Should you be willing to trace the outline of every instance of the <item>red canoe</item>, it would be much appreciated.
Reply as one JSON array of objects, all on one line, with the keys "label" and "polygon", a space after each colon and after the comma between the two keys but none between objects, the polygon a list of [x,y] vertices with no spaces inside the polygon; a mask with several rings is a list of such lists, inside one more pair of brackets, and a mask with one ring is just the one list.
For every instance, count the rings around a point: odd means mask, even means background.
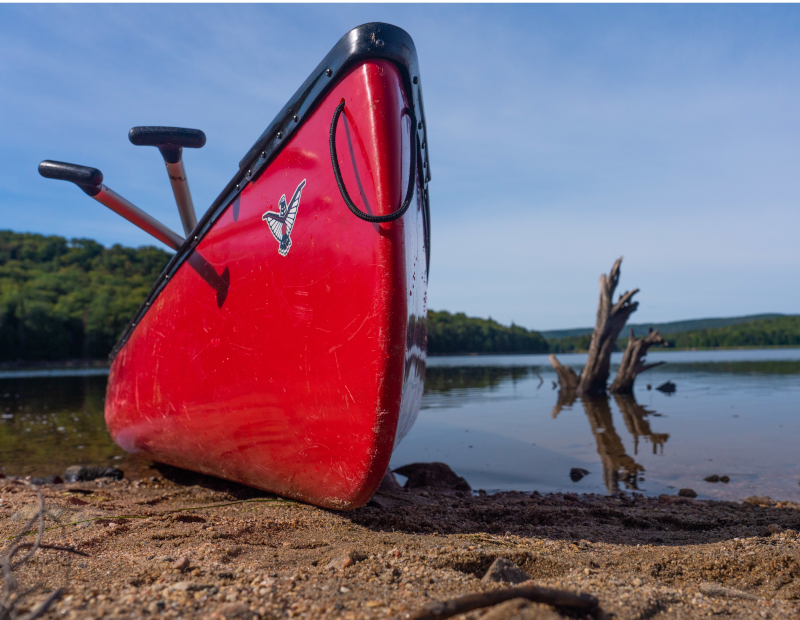
[{"label": "red canoe", "polygon": [[363,505],[373,494],[387,470],[393,448],[412,426],[421,404],[426,360],[426,292],[429,255],[428,150],[415,46],[406,31],[377,22],[356,28],[343,37],[269,126],[240,164],[240,171],[212,205],[161,276],[112,355],[105,414],[109,430],[119,446],[161,462],[225,478],[325,507],[347,509]]}]

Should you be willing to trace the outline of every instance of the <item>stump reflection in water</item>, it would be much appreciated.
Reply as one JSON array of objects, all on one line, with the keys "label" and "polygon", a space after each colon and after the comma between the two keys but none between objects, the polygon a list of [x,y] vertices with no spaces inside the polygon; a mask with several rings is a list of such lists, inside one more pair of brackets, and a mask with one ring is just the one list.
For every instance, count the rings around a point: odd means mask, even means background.
[{"label": "stump reflection in water", "polygon": [[[638,483],[644,481],[641,475],[646,469],[627,454],[621,439],[614,426],[609,397],[584,395],[580,400],[595,438],[603,469],[603,480],[608,492],[613,493],[619,490],[621,481],[627,490],[639,490]],[[653,447],[653,453],[657,454],[669,437],[667,433],[655,433],[651,430],[647,415],[659,415],[638,404],[633,395],[614,395],[613,398],[621,413],[628,431],[632,435],[634,444],[634,456],[638,455],[639,438],[650,442]],[[575,390],[559,390],[557,403],[552,412],[552,417],[556,418],[563,409],[572,407],[578,398]]]}]

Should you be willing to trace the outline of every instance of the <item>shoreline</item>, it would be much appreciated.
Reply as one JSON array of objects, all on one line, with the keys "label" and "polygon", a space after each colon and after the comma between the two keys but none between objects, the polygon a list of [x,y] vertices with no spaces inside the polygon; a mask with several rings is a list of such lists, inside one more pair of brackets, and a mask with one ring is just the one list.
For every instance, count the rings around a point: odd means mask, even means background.
[{"label": "shoreline", "polygon": [[[111,364],[108,360],[100,359],[72,359],[74,360],[51,361],[34,361],[0,362],[0,372],[7,372],[49,370],[59,370],[110,369]],[[720,347],[704,348],[686,348],[654,347],[651,351],[652,353],[665,352],[717,351],[755,350],[769,350],[800,349],[798,345],[766,345],[759,346]],[[455,357],[519,356],[524,355],[548,355],[553,352],[494,352],[492,353],[427,353],[428,357],[432,358]],[[573,350],[575,351],[556,352],[555,355],[572,354],[586,354],[589,350]],[[613,353],[624,353],[621,350]]]},{"label": "shoreline", "polygon": [[46,370],[69,370],[110,369],[110,361],[102,359],[71,359],[67,360],[48,361],[50,360],[34,361],[0,362],[0,372],[11,372],[31,370],[31,371]]}]

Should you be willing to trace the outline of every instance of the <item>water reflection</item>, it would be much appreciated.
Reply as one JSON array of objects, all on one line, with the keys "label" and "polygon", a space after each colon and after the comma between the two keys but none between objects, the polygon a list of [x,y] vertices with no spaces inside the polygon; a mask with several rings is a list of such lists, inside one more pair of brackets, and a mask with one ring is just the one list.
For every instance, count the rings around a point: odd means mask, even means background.
[{"label": "water reflection", "polygon": [[[546,356],[516,356],[431,358],[423,407],[416,426],[392,458],[398,466],[413,460],[443,460],[460,469],[473,485],[491,490],[509,489],[551,491],[606,492],[635,489],[648,494],[674,493],[680,488],[693,488],[701,497],[734,500],[760,494],[800,501],[800,464],[794,456],[800,431],[800,380],[800,350],[777,349],[693,352],[653,351],[653,360],[669,362],[648,372],[635,386],[635,396],[585,400],[550,388],[556,377]],[[671,395],[646,389],[646,385],[658,386],[667,381],[675,382],[678,391]],[[570,355],[561,361],[579,371],[585,362],[585,355]],[[591,473],[574,483],[569,476],[570,468],[586,469]],[[707,482],[707,476],[730,476],[727,484]]]},{"label": "water reflection", "polygon": [[71,464],[110,464],[125,453],[113,443],[106,429],[103,412],[107,376],[44,376],[46,377],[0,378],[0,471],[13,475],[59,475]]},{"label": "water reflection", "polygon": [[519,381],[529,379],[532,375],[536,376],[540,387],[543,382],[536,367],[500,366],[458,366],[454,367],[440,366],[429,366],[426,372],[425,394],[445,394],[458,390],[480,388],[494,388],[505,382],[511,381],[513,385]]},{"label": "water reflection", "polygon": [[[644,482],[645,467],[628,454],[614,426],[609,396],[583,396],[580,400],[596,442],[597,452],[602,465],[604,486],[610,494],[620,489],[621,482],[627,490],[640,490],[639,483]],[[652,444],[653,454],[657,454],[660,447],[662,455],[664,446],[670,434],[652,432],[647,416],[656,414],[638,403],[633,395],[613,395],[614,400],[633,439],[634,456],[638,455],[639,439],[643,438]],[[572,409],[577,397],[575,391],[560,389],[555,407],[552,412],[553,420],[565,409]]]}]

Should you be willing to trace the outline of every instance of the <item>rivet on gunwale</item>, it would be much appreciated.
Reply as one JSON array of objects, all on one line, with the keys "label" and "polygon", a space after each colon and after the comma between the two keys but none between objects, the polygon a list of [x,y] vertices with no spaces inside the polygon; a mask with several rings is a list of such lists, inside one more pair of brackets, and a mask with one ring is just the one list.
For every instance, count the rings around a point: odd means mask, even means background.
[{"label": "rivet on gunwale", "polygon": [[264,151],[262,151],[260,155],[261,158],[264,159],[266,158],[266,152]]},{"label": "rivet on gunwale", "polygon": [[329,77],[331,77],[333,72],[332,71],[330,68],[328,69],[326,69],[325,74]]},{"label": "rivet on gunwale", "polygon": [[295,115],[293,116],[293,120],[296,124],[299,120],[299,119],[298,115]]},{"label": "rivet on gunwale", "polygon": [[419,79],[416,75],[413,79],[413,83],[418,85]]},{"label": "rivet on gunwale", "polygon": [[279,140],[282,139],[283,135],[281,131],[277,132],[277,137]]},{"label": "rivet on gunwale", "polygon": [[421,129],[423,128],[423,124],[424,123],[420,122],[418,124],[418,129],[422,130]]},{"label": "rivet on gunwale", "polygon": [[[247,176],[252,176],[252,172],[253,171],[249,170],[248,169]],[[424,149],[424,146],[423,147]]]}]

